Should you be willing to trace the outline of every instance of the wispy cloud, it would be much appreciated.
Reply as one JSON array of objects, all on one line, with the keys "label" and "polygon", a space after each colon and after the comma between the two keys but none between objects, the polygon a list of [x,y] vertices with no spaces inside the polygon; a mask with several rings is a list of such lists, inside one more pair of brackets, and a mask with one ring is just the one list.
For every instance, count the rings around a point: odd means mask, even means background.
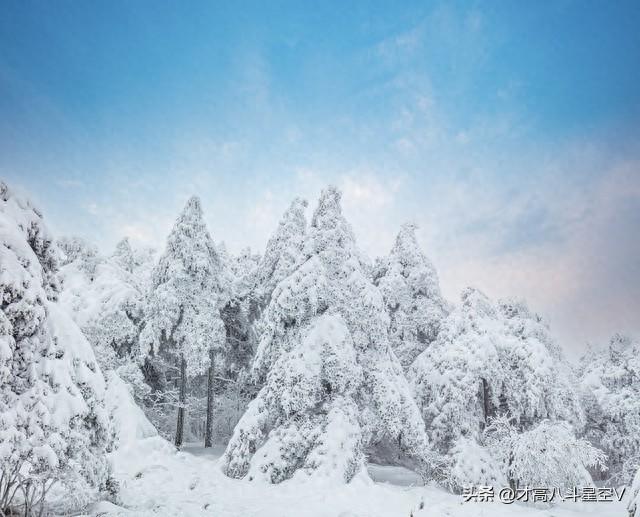
[{"label": "wispy cloud", "polygon": [[[420,241],[440,272],[444,292],[455,301],[461,288],[474,283],[493,296],[523,296],[550,319],[563,341],[578,349],[587,338],[599,340],[614,330],[640,330],[638,252],[640,152],[632,134],[602,122],[604,115],[637,101],[636,84],[626,78],[637,59],[635,40],[610,33],[595,45],[587,28],[555,33],[563,45],[554,46],[544,28],[578,9],[570,4],[560,18],[555,7],[531,6],[532,20],[479,5],[438,3],[404,9],[383,9],[350,19],[341,8],[307,17],[285,13],[266,23],[257,12],[212,19],[204,31],[173,39],[154,33],[153,51],[118,32],[117,43],[131,49],[128,59],[104,59],[94,68],[66,52],[91,33],[91,26],[68,29],[50,24],[60,80],[50,81],[41,50],[29,56],[28,30],[15,32],[13,68],[0,62],[0,134],[0,172],[37,198],[57,234],[77,233],[96,241],[106,253],[124,234],[141,244],[162,247],[172,223],[190,195],[200,194],[211,234],[234,252],[248,245],[260,251],[294,195],[309,199],[311,212],[321,189],[330,182],[343,189],[343,206],[363,250],[371,256],[387,253],[402,221],[418,222]],[[584,21],[596,28],[615,8]],[[99,54],[111,57],[108,37]],[[573,76],[589,79],[575,86]]]}]

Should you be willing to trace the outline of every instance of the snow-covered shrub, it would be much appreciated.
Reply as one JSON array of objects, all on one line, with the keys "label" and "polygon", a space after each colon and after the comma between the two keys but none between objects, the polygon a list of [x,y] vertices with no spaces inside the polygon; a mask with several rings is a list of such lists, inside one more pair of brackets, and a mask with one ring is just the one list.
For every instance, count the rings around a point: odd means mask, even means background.
[{"label": "snow-covered shrub", "polygon": [[19,502],[23,513],[27,515],[43,506],[48,491],[54,483],[60,483],[79,505],[84,503],[106,484],[109,474],[105,453],[110,434],[108,416],[104,406],[104,380],[91,348],[77,326],[55,301],[59,285],[56,279],[58,251],[38,211],[28,201],[15,197],[4,182],[0,182],[0,349],[0,510],[5,511]]},{"label": "snow-covered shrub", "polygon": [[73,262],[75,262],[80,270],[90,277],[94,274],[97,263],[100,261],[97,247],[91,244],[79,237],[61,237],[56,241],[60,250],[60,266],[63,267]]},{"label": "snow-covered shrub", "polygon": [[492,486],[497,487],[506,486],[506,477],[501,465],[491,454],[489,450],[472,439],[461,437],[454,442],[447,459],[448,463],[443,484],[454,491],[459,492],[466,486]]},{"label": "snow-covered shrub", "polygon": [[390,254],[383,259],[378,260],[373,274],[374,282],[380,289],[390,318],[389,334],[391,346],[406,370],[414,360],[436,337],[442,322],[448,312],[448,306],[441,294],[437,273],[429,260],[420,249],[415,234],[416,225],[406,224],[401,228]]},{"label": "snow-covered shrub", "polygon": [[[93,347],[102,370],[110,370],[139,360],[138,338],[142,322],[144,293],[147,287],[138,274],[134,273],[134,258],[128,240],[125,239],[119,243],[113,256],[106,259],[91,252],[91,270],[87,269],[86,252],[73,253],[67,250],[65,265],[59,270],[63,288],[60,297],[60,301],[81,328]],[[67,239],[66,242],[77,243],[79,239]],[[67,243],[67,248],[76,249]],[[80,249],[86,249],[85,244]]]},{"label": "snow-covered shrub", "polygon": [[640,343],[624,336],[616,335],[611,340],[608,347],[602,350],[591,350],[581,360],[580,374],[583,402],[586,409],[587,421],[585,436],[595,444],[606,452],[611,482],[617,484],[629,484],[640,462]]},{"label": "snow-covered shrub", "polygon": [[499,417],[494,420],[486,431],[488,445],[494,457],[501,462],[503,470],[511,483],[516,486],[543,486],[565,488],[580,486],[589,486],[594,483],[588,470],[591,467],[603,468],[606,456],[603,452],[593,446],[586,440],[576,437],[568,422],[544,420],[529,430],[520,431],[510,423],[506,417]]},{"label": "snow-covered shrub", "polygon": [[387,330],[388,320],[381,295],[368,278],[351,229],[341,213],[339,192],[331,187],[323,191],[304,244],[304,252],[293,272],[277,285],[265,313],[262,336],[253,367],[254,375],[264,385],[237,425],[223,457],[223,470],[228,476],[266,479],[271,482],[278,482],[296,475],[310,475],[348,481],[363,468],[365,447],[373,441],[386,438],[395,443],[404,454],[424,463],[429,452],[424,425],[403,375],[401,366],[389,346]]}]

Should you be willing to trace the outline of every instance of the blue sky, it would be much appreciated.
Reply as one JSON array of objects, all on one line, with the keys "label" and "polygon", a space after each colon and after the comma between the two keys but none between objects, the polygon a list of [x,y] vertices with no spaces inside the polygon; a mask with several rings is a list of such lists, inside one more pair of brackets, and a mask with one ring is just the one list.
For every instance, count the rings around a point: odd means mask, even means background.
[{"label": "blue sky", "polygon": [[0,8],[0,175],[38,201],[57,234],[78,234],[95,241],[107,252],[123,234],[139,243],[161,246],[173,219],[190,194],[200,194],[214,239],[224,240],[233,252],[248,244],[259,251],[293,195],[307,196],[312,205],[321,187],[331,181],[344,189],[344,207],[364,250],[372,256],[388,251],[400,223],[409,219],[420,224],[419,239],[439,270],[445,293],[454,301],[464,285],[476,285],[492,296],[522,296],[547,317],[567,348],[579,350],[586,340],[601,342],[614,330],[640,331],[640,141],[640,3],[628,1],[562,1],[552,2],[325,2],[314,5],[298,2],[145,2],[5,1]]}]

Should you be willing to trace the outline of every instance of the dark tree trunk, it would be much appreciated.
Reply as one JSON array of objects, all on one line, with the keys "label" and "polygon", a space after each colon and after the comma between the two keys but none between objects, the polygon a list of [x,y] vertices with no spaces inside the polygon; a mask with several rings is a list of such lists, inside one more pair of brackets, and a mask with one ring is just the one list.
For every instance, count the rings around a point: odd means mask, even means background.
[{"label": "dark tree trunk", "polygon": [[183,442],[184,434],[185,407],[186,403],[186,361],[182,355],[180,366],[180,376],[179,399],[179,403],[177,425],[175,440],[175,445],[178,447],[182,446]]},{"label": "dark tree trunk", "polygon": [[483,378],[481,379],[480,394],[482,404],[483,416],[483,421],[481,424],[481,430],[484,430],[488,422],[490,415],[490,400],[489,387],[486,379]]},{"label": "dark tree trunk", "polygon": [[207,401],[207,415],[206,419],[205,442],[204,446],[207,448],[212,447],[213,425],[214,394],[214,351],[212,347],[209,352],[210,358],[210,364],[208,372]]}]

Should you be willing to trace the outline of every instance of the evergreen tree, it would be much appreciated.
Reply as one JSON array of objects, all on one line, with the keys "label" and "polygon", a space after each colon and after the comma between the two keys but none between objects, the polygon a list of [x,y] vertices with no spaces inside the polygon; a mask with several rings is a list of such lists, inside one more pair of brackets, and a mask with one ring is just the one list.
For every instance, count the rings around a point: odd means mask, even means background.
[{"label": "evergreen tree", "polygon": [[117,243],[115,250],[112,257],[115,263],[128,273],[133,273],[135,262],[135,257],[128,238],[126,237]]},{"label": "evergreen tree", "polygon": [[245,366],[249,367],[254,355],[258,337],[261,333],[261,318],[276,286],[291,273],[300,260],[307,224],[305,216],[306,200],[295,198],[283,215],[276,229],[267,242],[265,253],[262,257],[252,255],[249,249],[243,250],[240,255],[229,260],[229,269],[234,279],[233,295],[223,313],[232,355],[240,369]]},{"label": "evergreen tree", "polygon": [[[486,429],[498,418],[507,419],[511,428],[510,437],[522,434],[523,443],[540,435],[529,431],[547,419],[552,427],[562,420],[569,426],[561,429],[554,427],[548,433],[561,438],[581,429],[585,421],[577,393],[577,381],[544,322],[521,302],[505,301],[495,304],[477,290],[469,288],[463,291],[460,305],[444,320],[437,338],[414,362],[408,372],[415,396],[427,426],[427,431],[436,449],[445,458],[444,477],[450,476],[446,471],[456,471],[456,459],[451,454],[463,438],[486,446],[488,439]],[[581,477],[585,464],[575,465],[574,474]],[[511,480],[514,472],[505,468],[502,473]],[[600,465],[599,456],[589,456],[584,456],[597,460],[591,464]]]},{"label": "evergreen tree", "polygon": [[380,289],[390,317],[390,327],[389,332],[391,344],[405,370],[413,361],[436,337],[442,321],[447,316],[448,306],[441,294],[437,274],[434,267],[421,250],[417,242],[415,234],[416,225],[406,224],[401,228],[389,256],[377,262],[374,272],[374,282]]},{"label": "evergreen tree", "polygon": [[583,417],[576,391],[576,380],[545,325],[521,303],[507,302],[496,305],[478,290],[468,288],[463,292],[460,306],[454,309],[444,322],[437,339],[414,362],[408,373],[418,404],[422,409],[428,431],[434,443],[445,454],[460,435],[478,438],[492,417],[508,414],[520,429],[526,429],[534,422],[547,418],[567,420],[580,426]]},{"label": "evergreen tree", "polygon": [[75,262],[80,270],[84,272],[87,276],[92,277],[94,274],[96,266],[99,261],[97,247],[89,243],[85,240],[79,237],[62,237],[57,240],[58,249],[60,250],[59,263],[61,268],[71,263]]},{"label": "evergreen tree", "polygon": [[278,283],[290,275],[299,262],[303,249],[307,223],[305,215],[305,210],[308,205],[306,200],[299,198],[295,198],[283,215],[276,230],[267,242],[265,252],[257,266],[256,277],[256,289],[263,306],[267,305],[274,290]]},{"label": "evergreen tree", "polygon": [[608,474],[612,483],[621,484],[629,484],[640,462],[640,343],[622,335],[615,335],[611,339],[608,347],[602,350],[591,350],[581,359],[580,376],[583,403],[586,409],[587,421],[585,432],[586,437],[608,454]]},{"label": "evergreen tree", "polygon": [[317,476],[330,476],[347,482],[363,469],[365,448],[377,439],[388,437],[406,454],[425,462],[428,454],[424,425],[403,375],[401,366],[389,346],[387,331],[388,321],[381,295],[363,271],[363,262],[350,226],[341,213],[340,192],[331,186],[323,191],[304,244],[302,256],[291,273],[275,287],[265,314],[263,333],[253,367],[254,374],[264,385],[239,422],[223,457],[223,470],[231,477],[263,478],[276,483],[294,476],[297,472]]},{"label": "evergreen tree", "polygon": [[104,407],[104,380],[90,347],[77,327],[56,302],[59,284],[56,279],[58,251],[38,211],[28,201],[15,197],[4,182],[0,183],[0,394],[0,512],[14,515],[12,508],[20,497],[21,513],[28,515],[43,508],[46,495],[53,484],[61,482],[71,496],[82,503],[106,483],[109,471],[105,455],[109,436],[108,417]]},{"label": "evergreen tree", "polygon": [[[151,354],[160,354],[177,362],[179,370],[179,404],[175,440],[176,446],[181,446],[183,441],[186,400],[187,378],[201,374],[207,369],[210,386],[214,378],[215,356],[223,349],[225,342],[225,331],[219,312],[225,301],[225,295],[220,276],[222,265],[216,249],[204,222],[200,202],[197,197],[192,197],[177,220],[167,240],[166,248],[153,272],[151,290],[147,306],[146,324],[141,336],[141,342]],[[208,411],[212,407],[213,387],[208,390],[210,399],[207,404]],[[212,430],[207,428],[207,438]],[[213,420],[206,418],[209,425]]]}]

